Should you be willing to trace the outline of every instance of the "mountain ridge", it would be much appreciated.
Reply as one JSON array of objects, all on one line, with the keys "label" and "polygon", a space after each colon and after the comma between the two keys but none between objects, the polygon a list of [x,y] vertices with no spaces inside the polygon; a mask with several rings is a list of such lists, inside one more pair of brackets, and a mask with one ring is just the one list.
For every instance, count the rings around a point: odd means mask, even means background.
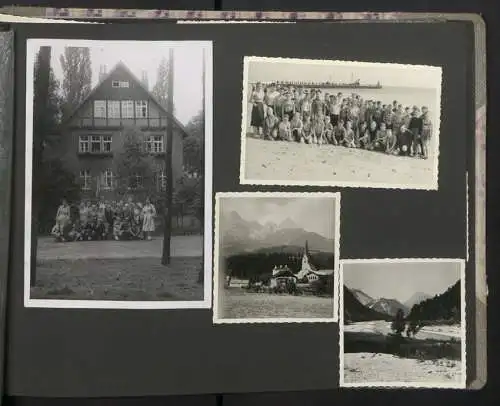
[{"label": "mountain ridge", "polygon": [[[278,225],[271,222],[267,222],[263,225],[256,221],[248,221],[244,219],[236,211],[232,211],[223,215],[221,225],[224,232],[221,239],[221,245],[223,249],[227,254],[231,254],[256,251],[260,249],[284,246],[299,246],[304,247],[307,240],[309,246],[312,250],[324,252],[334,252],[335,248],[334,241],[314,232],[308,231],[298,226],[289,218],[286,219]],[[296,228],[287,228],[292,226]],[[279,227],[283,225],[286,227]]]},{"label": "mountain ridge", "polygon": [[357,300],[361,303],[366,306],[368,304],[374,301],[374,299],[363,291],[359,289],[351,289],[349,290],[353,293]]}]

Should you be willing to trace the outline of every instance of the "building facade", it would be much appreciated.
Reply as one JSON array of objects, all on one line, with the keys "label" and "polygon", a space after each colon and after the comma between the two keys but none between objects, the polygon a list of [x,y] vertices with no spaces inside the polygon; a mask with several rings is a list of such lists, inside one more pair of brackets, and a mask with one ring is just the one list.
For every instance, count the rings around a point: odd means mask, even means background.
[{"label": "building facade", "polygon": [[125,134],[130,131],[138,135],[139,141],[146,152],[152,156],[154,182],[148,182],[148,191],[140,173],[130,176],[127,193],[133,195],[148,195],[153,184],[156,193],[164,191],[166,186],[165,156],[167,140],[167,122],[172,119],[173,131],[173,185],[183,174],[183,140],[187,134],[183,125],[157,101],[148,89],[147,78],[138,79],[121,61],[107,74],[101,71],[101,76],[98,84],[62,125],[63,138],[61,156],[67,168],[71,170],[79,181],[82,198],[94,199],[98,198],[111,199],[117,198],[117,188],[116,159],[123,151]]}]

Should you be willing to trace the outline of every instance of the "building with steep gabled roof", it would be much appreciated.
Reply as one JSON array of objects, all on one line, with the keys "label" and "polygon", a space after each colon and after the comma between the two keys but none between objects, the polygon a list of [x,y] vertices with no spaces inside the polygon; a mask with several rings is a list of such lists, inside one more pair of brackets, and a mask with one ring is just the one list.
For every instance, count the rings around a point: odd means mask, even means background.
[{"label": "building with steep gabled roof", "polygon": [[[61,126],[62,140],[58,154],[78,179],[83,197],[94,198],[100,196],[110,200],[115,197],[116,179],[113,160],[123,149],[123,131],[131,127],[138,130],[146,151],[152,155],[155,166],[155,184],[158,192],[165,189],[166,181],[165,159],[167,130],[167,124],[170,119],[173,125],[173,185],[183,175],[183,139],[188,135],[185,127],[165,107],[160,104],[149,90],[146,76],[141,82],[123,62],[118,62],[108,73],[102,68],[98,84],[94,87],[86,98],[65,120]],[[141,193],[142,184],[140,174],[131,182],[130,193]]]}]

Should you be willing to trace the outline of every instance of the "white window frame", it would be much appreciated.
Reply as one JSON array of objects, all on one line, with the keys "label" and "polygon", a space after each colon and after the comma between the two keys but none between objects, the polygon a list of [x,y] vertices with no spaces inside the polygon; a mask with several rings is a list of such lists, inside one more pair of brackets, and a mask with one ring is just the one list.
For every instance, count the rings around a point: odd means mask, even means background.
[{"label": "white window frame", "polygon": [[[101,137],[102,139],[102,152],[104,153],[108,153],[112,151],[112,136],[108,135],[106,135]],[[107,145],[109,145],[109,149],[106,148]]]},{"label": "white window frame", "polygon": [[139,100],[135,102],[135,114],[136,118],[143,119],[148,118],[148,104],[147,100]]},{"label": "white window frame", "polygon": [[152,143],[151,147],[152,152],[157,153],[165,152],[164,151],[164,144],[163,139],[164,139],[163,135],[152,135],[151,138],[151,143]]},{"label": "white window frame", "polygon": [[90,151],[90,140],[88,135],[80,135],[79,138],[79,152],[82,153],[89,153]]},{"label": "white window frame", "polygon": [[160,134],[161,135],[149,135],[145,137],[146,151],[149,153],[160,153],[164,152],[164,136]]},{"label": "white window frame", "polygon": [[162,169],[157,172],[157,190],[161,192],[166,190],[166,186],[167,180],[166,176],[165,171],[166,170]]},{"label": "white window frame", "polygon": [[105,190],[111,190],[113,189],[114,181],[114,175],[112,170],[110,169],[106,169],[102,174],[102,188]]},{"label": "white window frame", "polygon": [[93,106],[94,118],[103,119],[105,119],[107,111],[106,110],[106,100],[94,100]]},{"label": "white window frame", "polygon": [[115,88],[129,88],[129,81],[119,81],[115,80],[113,81],[112,82],[112,87]]},{"label": "white window frame", "polygon": [[122,118],[125,119],[133,119],[134,117],[134,104],[133,100],[122,100],[121,102],[121,106]]},{"label": "white window frame", "polygon": [[107,112],[108,116],[106,116],[110,119],[120,119],[120,101],[114,100],[108,100],[107,103]]},{"label": "white window frame", "polygon": [[[91,135],[90,138],[90,153],[99,154],[103,152],[102,147],[102,136],[96,135]],[[99,145],[99,149],[98,151],[94,151],[93,148],[94,145]]]},{"label": "white window frame", "polygon": [[82,190],[86,191],[91,190],[91,177],[90,170],[86,169],[80,171],[81,186],[81,190]]}]

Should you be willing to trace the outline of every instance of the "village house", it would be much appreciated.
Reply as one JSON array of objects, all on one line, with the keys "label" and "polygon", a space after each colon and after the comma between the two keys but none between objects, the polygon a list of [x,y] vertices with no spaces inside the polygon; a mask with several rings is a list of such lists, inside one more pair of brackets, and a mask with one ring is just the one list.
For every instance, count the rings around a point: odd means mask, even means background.
[{"label": "village house", "polygon": [[302,259],[301,268],[297,274],[294,274],[290,268],[286,266],[275,266],[273,270],[270,285],[271,287],[275,287],[285,283],[304,283],[305,280],[308,285],[322,278],[326,278],[333,274],[333,270],[319,270],[312,264],[309,251],[308,243],[306,240]]},{"label": "village house", "polygon": [[[123,132],[132,126],[141,134],[145,150],[154,157],[155,186],[157,191],[165,190],[166,184],[165,160],[167,121],[173,120],[173,185],[183,175],[183,139],[187,134],[183,125],[155,99],[149,90],[145,71],[140,81],[124,63],[120,62],[107,73],[106,68],[102,65],[98,83],[88,96],[73,112],[62,125],[63,141],[60,156],[79,181],[83,198],[102,197],[106,199],[115,199],[116,175],[114,168],[114,159],[123,149]],[[143,186],[143,180],[138,173],[130,181],[130,194],[140,193]]]}]

